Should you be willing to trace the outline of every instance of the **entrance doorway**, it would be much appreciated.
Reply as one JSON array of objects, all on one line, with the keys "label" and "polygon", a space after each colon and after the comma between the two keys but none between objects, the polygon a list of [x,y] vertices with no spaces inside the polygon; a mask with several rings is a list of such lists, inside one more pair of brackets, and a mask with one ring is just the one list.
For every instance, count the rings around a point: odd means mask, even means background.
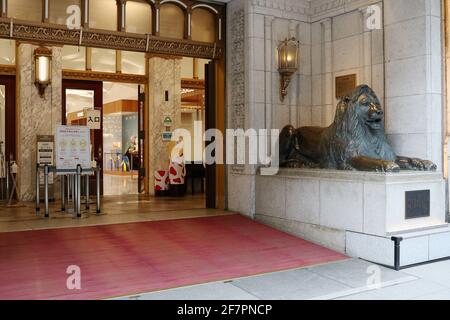
[{"label": "entrance doorway", "polygon": [[[150,125],[146,93],[152,88],[146,87],[149,80],[142,77],[142,82],[126,82],[127,75],[122,76],[124,82],[118,82],[118,79],[111,80],[93,72],[91,78],[99,81],[71,80],[67,79],[63,81],[63,124],[83,125],[87,123],[85,111],[95,109],[101,111],[101,130],[91,130],[92,145],[92,156],[102,169],[102,195],[121,197],[120,201],[129,201],[122,198],[126,195],[134,196],[133,200],[144,201],[147,194],[153,194],[148,188],[155,178],[155,173],[146,171],[153,149],[153,143],[159,143],[153,137],[146,141],[145,137],[150,135]],[[177,179],[173,178],[176,192],[165,192],[161,200],[182,203],[191,203],[195,200],[204,208],[223,208],[224,199],[217,195],[222,194],[224,186],[220,165],[206,165],[203,160],[203,152],[205,145],[202,134],[196,133],[200,122],[202,126],[201,131],[212,128],[223,129],[221,125],[224,121],[220,110],[224,107],[218,101],[223,88],[219,87],[221,70],[216,68],[217,62],[205,61],[200,62],[186,59],[181,62],[181,92],[174,94],[180,97],[176,119],[169,119],[178,122],[177,128],[187,130],[192,136],[191,154],[183,152],[184,169],[179,172],[184,172],[183,186],[177,184]],[[160,168],[169,176],[165,181],[170,185],[172,165],[166,169]],[[157,155],[170,160],[170,152]],[[164,139],[173,127],[169,127],[160,139]],[[187,204],[186,209],[192,208],[192,204]],[[172,144],[167,143],[168,151]],[[89,189],[94,192],[95,187]],[[178,197],[185,194],[184,198]]]},{"label": "entrance doorway", "polygon": [[[103,96],[102,91],[103,87],[103,83],[98,81],[63,80],[62,87],[62,121],[63,125],[74,125],[83,126],[87,125],[87,110],[99,110],[102,114],[103,100]],[[103,140],[102,129],[98,130],[91,130],[91,158],[100,166],[101,190],[101,194],[103,194]],[[96,188],[95,179],[90,179],[90,184],[89,189],[91,195],[95,195]]]},{"label": "entrance doorway", "polygon": [[5,200],[7,196],[6,187],[6,169],[7,161],[11,161],[16,160],[16,152],[15,125],[16,121],[15,116],[15,76],[0,76],[0,177],[1,181],[0,188],[0,198]]},{"label": "entrance doorway", "polygon": [[[100,110],[100,130],[91,130],[91,158],[101,167],[101,194],[107,196],[137,195],[144,192],[142,175],[144,147],[143,138],[143,118],[145,97],[140,96],[143,90],[142,85],[135,84],[117,83],[98,81],[63,80],[62,118],[65,125],[87,125],[89,110]],[[91,179],[90,191],[93,196],[95,191],[95,180]]]},{"label": "entrance doorway", "polygon": [[140,113],[144,110],[140,110],[139,95],[140,86],[136,84],[105,82],[103,84],[103,115],[102,119],[103,123],[104,151],[103,156],[104,178],[104,194],[112,196],[131,195],[140,194],[143,190],[139,182],[140,178],[139,173],[143,163],[141,163],[141,155],[144,144],[140,143],[139,134],[139,127]]}]

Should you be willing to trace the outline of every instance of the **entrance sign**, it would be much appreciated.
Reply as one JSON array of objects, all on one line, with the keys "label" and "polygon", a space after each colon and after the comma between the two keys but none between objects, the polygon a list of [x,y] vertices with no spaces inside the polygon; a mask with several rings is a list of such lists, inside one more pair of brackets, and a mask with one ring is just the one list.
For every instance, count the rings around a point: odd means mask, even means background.
[{"label": "entrance sign", "polygon": [[[54,136],[46,135],[37,136],[37,162],[41,166],[46,166],[44,165],[53,166],[54,164]],[[44,174],[42,170],[40,178],[40,184],[44,185]],[[49,173],[49,184],[53,184],[53,173]]]},{"label": "entrance sign", "polygon": [[92,109],[93,110],[88,110],[86,111],[87,125],[90,129],[97,130],[101,129],[101,112],[100,110]]},{"label": "entrance sign", "polygon": [[[63,170],[73,170],[77,168],[77,165],[81,165],[83,170],[91,170],[90,133],[90,129],[86,126],[57,126],[56,131],[56,168],[58,171]],[[62,172],[58,172],[58,174],[65,174]]]}]

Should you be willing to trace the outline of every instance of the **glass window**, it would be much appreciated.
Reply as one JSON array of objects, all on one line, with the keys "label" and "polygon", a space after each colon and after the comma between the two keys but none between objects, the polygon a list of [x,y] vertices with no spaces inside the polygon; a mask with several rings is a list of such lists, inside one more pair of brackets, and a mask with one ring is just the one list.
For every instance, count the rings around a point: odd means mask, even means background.
[{"label": "glass window", "polygon": [[55,24],[66,25],[66,22],[71,13],[69,15],[67,12],[67,8],[73,5],[75,5],[81,8],[81,0],[49,0],[49,22]]},{"label": "glass window", "polygon": [[0,64],[12,65],[15,64],[15,47],[16,45],[14,40],[0,39]]},{"label": "glass window", "polygon": [[92,70],[94,71],[109,72],[116,72],[116,50],[106,49],[92,48]]},{"label": "glass window", "polygon": [[117,31],[117,9],[116,0],[89,0],[89,26],[92,28],[108,30]]},{"label": "glass window", "polygon": [[65,45],[62,49],[62,68],[64,69],[79,70],[85,70],[85,66],[86,48],[84,47],[73,46]]},{"label": "glass window", "polygon": [[42,21],[42,0],[9,0],[7,6],[8,4],[8,16],[16,19],[32,21],[38,21],[38,22]]},{"label": "glass window", "polygon": [[151,7],[147,2],[143,1],[138,1],[135,0],[131,1],[126,1],[126,31],[128,32],[144,34],[152,34],[152,11]]},{"label": "glass window", "polygon": [[180,39],[184,39],[184,20],[185,18],[183,10],[178,6],[174,4],[168,3],[162,5],[160,9],[160,36],[164,37]]},{"label": "glass window", "polygon": [[216,18],[215,14],[210,11],[206,9],[201,8],[193,9],[192,16],[192,23],[191,21],[192,27],[191,32],[192,40],[206,42],[215,42],[216,24]]},{"label": "glass window", "polygon": [[144,75],[146,74],[145,69],[145,53],[137,52],[122,51],[122,73],[137,74]]},{"label": "glass window", "polygon": [[181,63],[181,77],[184,78],[193,78],[194,74],[193,65],[193,58],[185,57],[183,57]]},{"label": "glass window", "polygon": [[85,120],[85,115],[83,111],[87,109],[94,109],[94,91],[90,90],[76,89],[67,89],[65,93],[66,95],[66,123],[69,125],[84,125],[82,120]]}]

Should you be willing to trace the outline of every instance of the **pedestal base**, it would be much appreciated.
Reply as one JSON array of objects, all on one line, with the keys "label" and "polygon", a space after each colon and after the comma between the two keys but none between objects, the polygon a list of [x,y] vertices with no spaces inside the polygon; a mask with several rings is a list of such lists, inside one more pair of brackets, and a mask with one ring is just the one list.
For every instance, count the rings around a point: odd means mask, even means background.
[{"label": "pedestal base", "polygon": [[[404,172],[393,174],[302,169],[282,169],[277,176],[257,176],[256,181],[256,219],[262,222],[347,254],[392,267],[400,267],[443,258],[450,256],[450,229],[446,223],[445,210],[445,184],[441,173],[425,172]],[[406,194],[412,191],[420,191],[430,195],[423,201],[429,208],[427,217],[412,218],[407,215],[418,206],[415,201],[407,200]],[[404,239],[400,243],[400,257],[395,257],[393,237]],[[419,203],[419,210],[424,203]]]}]

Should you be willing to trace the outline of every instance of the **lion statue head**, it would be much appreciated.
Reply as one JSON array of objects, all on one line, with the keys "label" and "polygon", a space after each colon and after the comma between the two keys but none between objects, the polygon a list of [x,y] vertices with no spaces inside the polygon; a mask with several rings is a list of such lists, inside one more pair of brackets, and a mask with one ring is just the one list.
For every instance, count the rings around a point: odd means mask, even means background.
[{"label": "lion statue head", "polygon": [[332,153],[330,160],[334,163],[333,167],[344,168],[349,165],[349,161],[355,157],[361,156],[390,161],[395,161],[396,155],[389,143],[385,135],[384,112],[377,96],[373,90],[367,85],[361,85],[356,88],[347,96],[341,99],[337,106],[335,119],[333,124],[325,134],[323,142]]}]

